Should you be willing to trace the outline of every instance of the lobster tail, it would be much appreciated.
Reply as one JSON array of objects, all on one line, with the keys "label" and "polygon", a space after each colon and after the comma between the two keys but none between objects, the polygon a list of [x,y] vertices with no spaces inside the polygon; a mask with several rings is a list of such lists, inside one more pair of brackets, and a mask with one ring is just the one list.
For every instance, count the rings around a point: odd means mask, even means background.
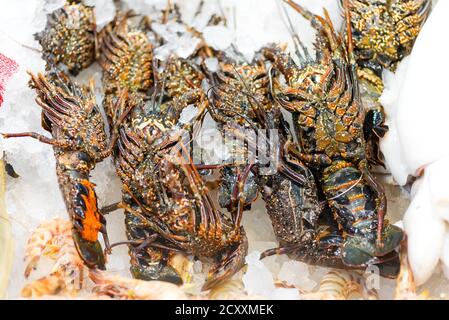
[{"label": "lobster tail", "polygon": [[96,30],[95,15],[94,17],[93,7],[87,6],[78,1],[70,1],[61,8],[56,10],[48,15],[47,23],[45,28],[42,32],[35,34],[35,39],[41,44],[43,58],[47,63],[46,70],[51,70],[54,66],[64,65],[70,73],[75,76],[82,70],[88,67],[94,62],[95,56]]},{"label": "lobster tail", "polygon": [[383,223],[383,219],[379,221],[378,216],[379,207],[382,202],[378,197],[377,191],[371,186],[364,174],[360,170],[350,163],[345,161],[334,161],[331,166],[325,169],[322,177],[323,191],[339,225],[349,234],[343,245],[342,259],[348,265],[364,265],[376,257],[381,257],[394,252],[403,238],[403,234],[402,230],[387,223],[380,229],[382,234],[378,235],[379,223]]},{"label": "lobster tail", "polygon": [[126,89],[131,93],[140,93],[143,97],[153,84],[153,71],[152,46],[146,34],[138,28],[134,28],[130,26],[129,17],[133,14],[130,12],[125,13],[118,13],[113,21],[112,21],[101,30],[98,39],[99,47],[98,54],[98,62],[103,70],[103,80],[105,88],[105,97],[104,108],[110,121],[113,117],[112,107],[114,98],[118,95],[120,90]]}]

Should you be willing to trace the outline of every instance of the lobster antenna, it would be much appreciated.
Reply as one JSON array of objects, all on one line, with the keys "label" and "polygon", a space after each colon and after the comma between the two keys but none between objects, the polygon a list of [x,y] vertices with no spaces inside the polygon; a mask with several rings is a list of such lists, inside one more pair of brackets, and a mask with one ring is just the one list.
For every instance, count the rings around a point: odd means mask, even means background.
[{"label": "lobster antenna", "polygon": [[[351,18],[350,5],[349,0],[343,0],[346,24],[347,44],[348,59],[351,67],[351,75],[353,79],[357,79],[356,68],[356,59],[354,53],[352,33],[351,26]],[[355,85],[353,89],[353,93],[355,97],[358,101],[361,101],[360,89],[358,85]]]},{"label": "lobster antenna", "polygon": [[[227,20],[222,4],[220,0],[216,0],[217,2],[217,4],[220,14],[224,19],[224,26],[228,27],[227,26]],[[235,16],[234,18],[234,23],[235,21]],[[235,6],[234,9],[235,11]],[[234,13],[235,15],[235,12]]]},{"label": "lobster antenna", "polygon": [[151,111],[154,112],[155,103],[156,99],[157,89],[156,90],[158,83],[159,79],[157,73],[157,72],[159,65],[157,62],[157,59],[154,59],[153,57],[152,61],[153,75],[153,79],[154,87],[153,91],[151,95],[150,106],[151,104]]},{"label": "lobster antenna", "polygon": [[422,6],[420,10],[419,11],[419,15],[423,15],[424,17],[424,18],[421,24],[423,24],[427,18],[431,11],[433,5],[431,0],[422,0],[421,3]]},{"label": "lobster antenna", "polygon": [[[276,4],[282,20],[283,22],[290,34],[294,43],[295,49],[295,53],[298,57],[299,58],[301,63],[302,63],[306,60],[310,60],[310,54],[309,56],[308,50],[300,39],[298,34],[296,33],[289,15],[284,3],[279,1],[283,1],[281,0],[276,0]],[[305,57],[303,57],[299,48],[301,48],[302,52],[303,52]]]},{"label": "lobster antenna", "polygon": [[353,47],[353,43],[351,25],[351,20],[350,5],[348,0],[344,0],[345,20],[346,24],[347,36],[347,48],[350,60],[352,60],[349,62],[353,63],[355,59],[354,56],[353,51],[354,51]]},{"label": "lobster antenna", "polygon": [[280,3],[280,0],[276,0],[276,5],[283,23],[287,29],[291,36],[295,47],[295,52],[298,57],[299,58],[301,63],[305,60],[304,59],[301,54],[299,50],[299,44],[297,40],[298,40],[299,36],[295,33],[293,25],[286,9],[283,3]]},{"label": "lobster antenna", "polygon": [[162,20],[162,24],[166,24],[168,20],[169,15],[172,9],[172,2],[171,0],[167,0],[167,2],[165,10],[163,10]]},{"label": "lobster antenna", "polygon": [[38,49],[24,44],[12,37],[2,30],[0,30],[1,35],[2,34],[12,41],[21,46],[29,50],[36,52],[40,54],[42,54],[42,51]]},{"label": "lobster antenna", "polygon": [[310,21],[312,21],[315,15],[311,12],[302,6],[298,4],[292,0],[282,0],[290,6],[296,11],[301,14],[304,18]]},{"label": "lobster antenna", "polygon": [[196,18],[201,13],[204,6],[204,0],[201,0],[198,5],[196,10],[194,14],[194,18]]}]

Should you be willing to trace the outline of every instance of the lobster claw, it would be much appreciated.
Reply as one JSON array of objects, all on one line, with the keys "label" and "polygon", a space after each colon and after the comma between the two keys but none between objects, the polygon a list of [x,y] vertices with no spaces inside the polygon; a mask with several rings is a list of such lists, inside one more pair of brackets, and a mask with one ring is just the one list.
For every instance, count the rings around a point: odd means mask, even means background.
[{"label": "lobster claw", "polygon": [[76,249],[79,255],[86,265],[87,267],[92,268],[96,268],[102,270],[106,270],[105,265],[105,258],[103,250],[101,245],[97,239],[95,242],[88,241],[82,238],[80,234],[76,229],[72,229],[72,234]]}]

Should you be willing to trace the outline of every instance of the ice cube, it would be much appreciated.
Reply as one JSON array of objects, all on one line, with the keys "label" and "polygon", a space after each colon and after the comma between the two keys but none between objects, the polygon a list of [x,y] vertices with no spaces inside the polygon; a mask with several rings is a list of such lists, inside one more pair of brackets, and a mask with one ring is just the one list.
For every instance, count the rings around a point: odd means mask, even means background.
[{"label": "ice cube", "polygon": [[259,259],[260,255],[260,251],[252,251],[246,258],[246,262],[248,266],[246,272],[243,277],[243,281],[246,290],[249,295],[259,295],[265,297],[270,297],[275,289],[272,273],[269,270]]},{"label": "ice cube", "polygon": [[186,124],[190,122],[197,114],[198,110],[193,103],[192,105],[189,105],[182,110],[179,120],[180,123]]},{"label": "ice cube", "polygon": [[286,261],[282,266],[280,272],[279,270],[278,279],[281,281],[285,281],[288,285],[293,285],[301,289],[308,291],[312,290],[317,284],[315,281],[311,280],[307,264],[297,261]]},{"label": "ice cube", "polygon": [[203,36],[207,44],[213,48],[217,50],[224,50],[228,48],[231,44],[233,40],[233,36],[230,30],[223,26],[218,25],[216,26],[210,26],[206,27],[203,31]]},{"label": "ice cube", "polygon": [[217,58],[213,57],[210,57],[205,59],[205,64],[207,68],[210,72],[216,72],[218,69],[218,62]]},{"label": "ice cube", "polygon": [[99,30],[114,18],[116,9],[113,0],[86,0],[83,2],[87,5],[94,6],[94,10],[96,21],[98,31]]}]

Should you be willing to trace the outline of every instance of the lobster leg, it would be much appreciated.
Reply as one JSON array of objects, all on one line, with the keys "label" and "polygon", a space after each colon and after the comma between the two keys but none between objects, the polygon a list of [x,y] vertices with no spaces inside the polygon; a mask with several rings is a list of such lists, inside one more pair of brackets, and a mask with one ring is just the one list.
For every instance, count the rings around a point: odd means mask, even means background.
[{"label": "lobster leg", "polygon": [[377,106],[373,107],[366,112],[363,127],[364,133],[364,137],[366,142],[367,156],[369,163],[375,166],[378,165],[385,167],[383,160],[383,156],[379,146],[380,140],[388,131],[388,126],[384,124],[385,116],[382,106],[379,103]]},{"label": "lobster leg", "polygon": [[125,104],[129,101],[132,101],[132,99],[128,99],[128,93],[127,89],[125,89],[119,93],[119,98],[116,102],[116,106],[115,104],[114,109],[121,113],[114,116],[118,119],[114,119],[114,125],[111,131],[111,135],[109,143],[107,149],[102,151],[100,156],[102,159],[106,158],[111,155],[120,135],[119,129],[125,120],[128,115],[138,104],[136,103],[131,103],[124,109]]},{"label": "lobster leg", "polygon": [[255,200],[257,196],[257,187],[254,180],[254,176],[250,173],[249,174],[250,176],[245,178],[246,180],[244,185],[242,191],[239,191],[238,185],[239,177],[243,174],[242,170],[245,170],[246,167],[243,165],[236,166],[230,165],[228,166],[223,166],[220,171],[219,188],[219,203],[220,207],[225,208],[231,212],[234,207],[235,209],[235,204],[238,200],[239,192],[245,193],[243,197],[244,207],[246,209],[250,207]]},{"label": "lobster leg", "polygon": [[280,173],[281,173],[293,182],[299,185],[300,186],[306,186],[308,183],[308,177],[305,176],[297,171],[290,168],[284,159],[286,159],[285,154],[285,145],[288,143],[284,142],[280,149],[280,162],[278,166],[278,169]]},{"label": "lobster leg", "polygon": [[322,166],[330,165],[332,161],[326,154],[319,153],[315,154],[306,154],[302,152],[301,152],[289,142],[286,142],[285,145],[284,149],[284,154],[291,154],[296,157],[303,162],[315,168],[318,168]]},{"label": "lobster leg", "polygon": [[221,164],[195,164],[195,168],[198,170],[209,170],[220,169],[226,167],[227,167],[227,165]]},{"label": "lobster leg", "polygon": [[288,254],[299,248],[300,246],[298,243],[297,245],[289,246],[285,246],[269,249],[262,252],[260,256],[260,260],[261,260],[269,256],[275,255],[279,255]]},{"label": "lobster leg", "polygon": [[377,196],[378,201],[377,206],[377,216],[378,220],[377,227],[377,244],[379,248],[383,248],[382,239],[382,230],[384,223],[384,217],[386,212],[387,206],[385,193],[382,186],[379,184],[367,169],[365,165],[362,172],[368,184],[375,192]]},{"label": "lobster leg", "polygon": [[348,267],[342,262],[340,255],[340,247],[344,237],[338,234],[330,234],[326,236],[321,236],[318,234],[309,239],[296,243],[289,243],[277,248],[266,250],[261,254],[260,259],[276,254],[286,254],[291,258],[309,264],[343,269]]},{"label": "lobster leg", "polygon": [[307,179],[303,176],[297,172],[288,167],[285,163],[280,163],[279,167],[278,168],[279,172],[286,176],[286,177],[290,179],[294,182],[301,186],[305,186],[307,183]]},{"label": "lobster leg", "polygon": [[100,231],[102,234],[105,245],[105,252],[106,254],[110,254],[112,251],[112,247],[110,243],[106,228],[104,224],[100,230]]},{"label": "lobster leg", "polygon": [[262,54],[268,59],[273,62],[276,68],[286,77],[287,81],[295,76],[295,67],[296,67],[295,63],[291,57],[279,48],[275,47],[266,47],[262,49]]},{"label": "lobster leg", "polygon": [[[253,165],[247,165],[244,169],[242,173],[238,175],[237,180],[235,184],[231,201],[230,208],[232,219],[232,228],[228,232],[232,233],[236,241],[230,241],[235,243],[225,247],[226,249],[221,255],[221,257],[212,268],[209,272],[206,282],[201,290],[208,290],[223,280],[228,278],[237,272],[244,265],[244,261],[247,251],[247,239],[243,229],[241,226],[241,222],[247,198],[245,188],[247,184],[247,179]],[[207,229],[214,230],[213,234],[218,235],[222,234],[223,222],[221,217],[216,215],[214,208],[209,208],[203,205],[205,213],[201,223],[208,226]],[[218,219],[216,224],[213,223],[213,219]]]},{"label": "lobster leg", "polygon": [[[240,205],[233,217],[235,223],[233,233],[236,241],[225,247],[216,263],[211,269],[202,290],[207,290],[223,280],[228,278],[241,269],[244,263],[248,247],[247,239],[243,229],[240,225],[240,221],[244,206]],[[199,174],[191,161],[187,161],[187,163],[181,164],[181,166],[191,187],[201,200],[201,204],[200,209],[201,213],[200,228],[205,233],[216,238],[222,237],[223,233],[224,222],[221,216],[214,206],[206,191],[204,190],[203,183]],[[250,172],[252,165],[248,165],[240,178],[239,185],[241,191],[245,183],[246,177]]]},{"label": "lobster leg", "polygon": [[[238,176],[233,192],[232,199],[234,203],[233,206],[231,203],[232,211],[233,222],[236,229],[240,228],[241,221],[245,205],[247,205],[247,199],[248,197],[245,191],[245,187],[249,184],[247,184],[248,177],[254,164],[248,164]],[[250,190],[250,193],[255,193],[256,195],[250,199],[254,201],[254,199],[257,195],[257,186],[254,181],[254,184],[248,187],[251,187],[256,190]]]},{"label": "lobster leg", "polygon": [[104,214],[108,214],[117,210],[121,209],[121,205],[120,207],[121,202],[118,202],[108,205],[105,206],[100,209],[100,211],[104,216]]}]

